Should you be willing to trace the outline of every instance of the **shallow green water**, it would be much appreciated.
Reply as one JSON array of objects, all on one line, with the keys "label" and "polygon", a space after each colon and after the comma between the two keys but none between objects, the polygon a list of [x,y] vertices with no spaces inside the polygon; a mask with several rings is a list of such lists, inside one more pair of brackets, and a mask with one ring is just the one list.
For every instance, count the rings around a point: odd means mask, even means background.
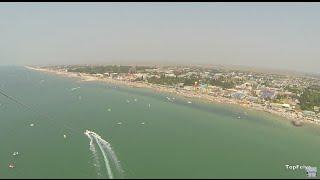
[{"label": "shallow green water", "polygon": [[[176,96],[174,102],[169,102],[166,97],[174,97],[173,95],[155,93],[151,90],[125,87],[115,87],[114,85],[95,82],[80,82],[76,79],[62,77],[29,70],[22,67],[0,67],[0,87],[35,110],[51,118],[47,118],[13,103],[0,95],[0,178],[107,178],[102,156],[100,156],[102,176],[98,176],[93,164],[92,154],[89,149],[89,139],[82,133],[87,129],[94,131],[111,144],[124,170],[124,178],[290,178],[305,178],[305,172],[301,170],[291,171],[286,169],[284,165],[307,165],[319,167],[320,137],[319,127],[309,125],[299,128],[294,127],[287,121],[265,113],[242,109],[236,106],[201,103],[193,99],[191,105],[185,99]],[[16,169],[8,168],[8,163],[15,163]],[[18,156],[11,155],[15,151],[20,152]],[[29,123],[34,123],[34,127],[30,127]],[[66,139],[62,138],[64,134],[68,135]],[[72,127],[72,131],[68,130],[67,126]],[[70,90],[79,86],[78,90]]]}]

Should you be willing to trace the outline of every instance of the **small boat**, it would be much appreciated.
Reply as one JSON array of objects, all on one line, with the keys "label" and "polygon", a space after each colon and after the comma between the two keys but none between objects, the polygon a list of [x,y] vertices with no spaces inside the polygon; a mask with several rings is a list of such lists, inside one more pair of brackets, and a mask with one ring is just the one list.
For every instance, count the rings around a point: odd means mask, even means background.
[{"label": "small boat", "polygon": [[110,113],[111,109],[110,108],[107,109]]},{"label": "small boat", "polygon": [[123,123],[121,122],[116,123],[119,125],[120,125]]},{"label": "small boat", "polygon": [[20,153],[18,152],[14,152],[13,155],[14,156],[18,155]]},{"label": "small boat", "polygon": [[9,168],[15,168],[15,165],[13,164],[9,164]]},{"label": "small boat", "polygon": [[66,138],[67,137],[64,133],[63,137]]},{"label": "small boat", "polygon": [[34,125],[35,124],[31,123],[30,126],[33,127]]},{"label": "small boat", "polygon": [[193,102],[189,101],[187,102],[190,104]]},{"label": "small boat", "polygon": [[144,122],[140,123],[143,125],[146,123]]},{"label": "small boat", "polygon": [[239,119],[242,117],[238,116],[238,120]]},{"label": "small boat", "polygon": [[137,99],[134,99],[135,102],[137,102]]},{"label": "small boat", "polygon": [[151,105],[151,104],[149,104],[148,106],[150,109]]},{"label": "small boat", "polygon": [[81,87],[75,87],[77,88],[72,88],[71,91],[74,91],[80,88]]}]

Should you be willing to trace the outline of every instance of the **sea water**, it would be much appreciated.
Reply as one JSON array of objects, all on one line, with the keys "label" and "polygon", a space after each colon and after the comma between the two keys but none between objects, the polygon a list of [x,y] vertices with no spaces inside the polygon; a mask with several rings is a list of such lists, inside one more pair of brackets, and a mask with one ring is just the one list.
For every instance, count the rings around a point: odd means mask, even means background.
[{"label": "sea water", "polygon": [[[109,143],[120,164],[123,171],[123,178],[278,178],[301,178],[306,177],[304,170],[287,170],[286,165],[300,165],[320,167],[318,156],[320,150],[319,127],[312,125],[308,125],[301,127],[295,127],[287,120],[263,112],[255,111],[229,105],[204,103],[193,99],[185,99],[171,94],[155,92],[151,89],[133,88],[98,82],[82,82],[75,78],[68,78],[51,74],[29,70],[23,67],[0,67],[0,88],[18,100],[32,107],[36,111],[31,111],[0,95],[0,178],[110,178],[106,170],[104,158],[96,143],[95,150],[99,153],[97,157],[93,157],[92,150],[89,145],[90,141],[87,136],[83,134],[87,129],[93,131]],[[116,172],[116,165],[108,155],[114,178],[120,178]],[[9,163],[14,163],[15,168],[8,168]],[[166,97],[174,97],[174,101],[168,101]],[[99,161],[100,173],[95,165]],[[13,156],[12,152],[19,152],[18,156]],[[35,112],[42,112],[41,116]]]}]

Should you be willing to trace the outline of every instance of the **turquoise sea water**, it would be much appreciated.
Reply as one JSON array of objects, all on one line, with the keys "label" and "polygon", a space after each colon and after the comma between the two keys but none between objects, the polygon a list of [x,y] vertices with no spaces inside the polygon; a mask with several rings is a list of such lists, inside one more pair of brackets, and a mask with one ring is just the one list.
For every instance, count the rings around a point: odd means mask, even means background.
[{"label": "turquoise sea water", "polygon": [[[124,170],[123,178],[302,178],[306,177],[304,170],[288,171],[284,165],[307,165],[320,167],[319,151],[320,152],[319,127],[312,125],[308,125],[298,128],[291,125],[289,121],[280,118],[266,113],[244,109],[236,106],[216,104],[210,104],[192,100],[193,104],[187,104],[189,100],[169,94],[161,93],[156,93],[149,89],[132,88],[97,82],[81,82],[77,79],[58,76],[29,70],[22,67],[0,67],[0,88],[24,103],[31,106],[33,110],[29,110],[10,101],[4,97],[0,95],[0,178],[107,178],[103,157],[99,155],[101,166],[101,176],[98,175],[93,164],[92,154],[89,148],[89,139],[82,133],[87,129],[94,131],[110,143]],[[15,169],[8,168],[8,163],[15,163]],[[166,97],[176,97],[173,102],[168,101]],[[21,153],[15,157],[11,154],[16,151]],[[64,134],[68,135],[66,139],[62,138]],[[70,89],[80,87],[74,91]],[[70,131],[67,126],[73,128]]]}]

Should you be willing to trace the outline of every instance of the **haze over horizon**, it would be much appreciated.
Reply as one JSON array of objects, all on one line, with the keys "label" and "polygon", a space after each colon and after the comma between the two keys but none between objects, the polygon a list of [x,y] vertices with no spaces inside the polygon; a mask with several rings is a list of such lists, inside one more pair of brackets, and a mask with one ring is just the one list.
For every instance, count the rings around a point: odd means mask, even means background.
[{"label": "haze over horizon", "polygon": [[320,17],[320,3],[315,3],[0,3],[0,65],[53,64],[81,64],[110,63],[148,63],[183,64],[204,64],[231,65],[290,70],[319,73],[320,58],[320,23],[316,23]]}]

